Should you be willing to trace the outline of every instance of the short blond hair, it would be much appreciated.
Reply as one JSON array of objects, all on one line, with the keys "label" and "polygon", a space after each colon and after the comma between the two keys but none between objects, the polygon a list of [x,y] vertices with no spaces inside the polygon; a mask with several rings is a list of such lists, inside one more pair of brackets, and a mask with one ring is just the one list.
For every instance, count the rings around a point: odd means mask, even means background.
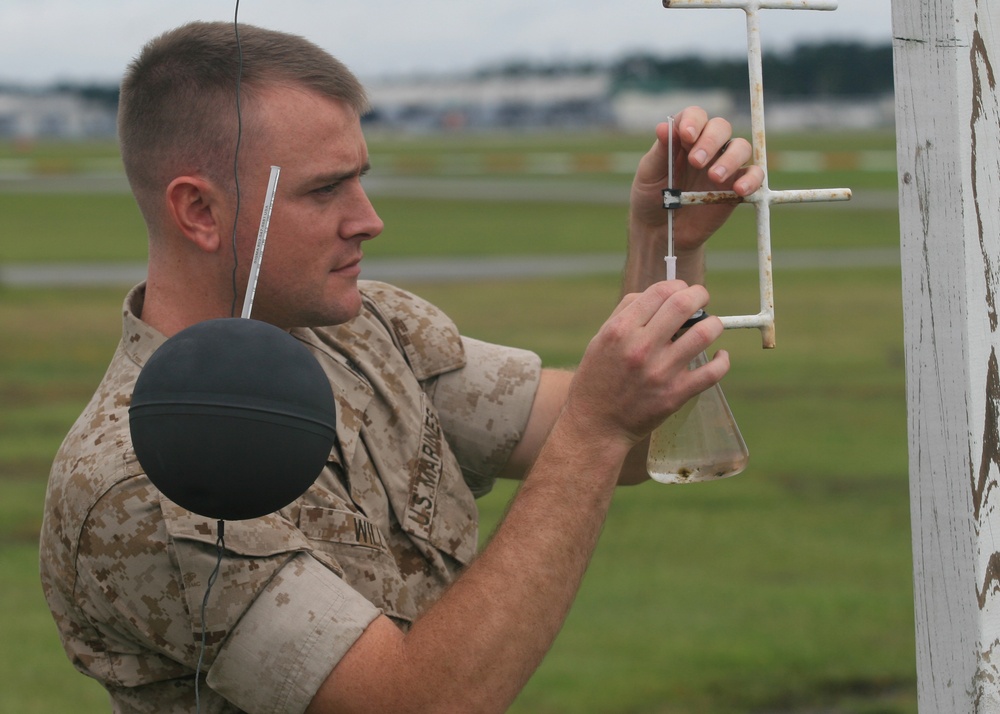
[{"label": "short blond hair", "polygon": [[253,133],[252,110],[255,98],[267,87],[293,85],[345,103],[361,117],[370,107],[363,86],[347,67],[315,44],[299,36],[242,24],[237,27],[227,22],[193,22],[167,32],[148,42],[129,66],[122,82],[118,118],[118,131],[121,154],[127,177],[141,209],[149,221],[149,210],[170,181],[180,174],[199,173],[224,186],[231,184],[237,133],[236,92],[238,75],[245,130]]}]

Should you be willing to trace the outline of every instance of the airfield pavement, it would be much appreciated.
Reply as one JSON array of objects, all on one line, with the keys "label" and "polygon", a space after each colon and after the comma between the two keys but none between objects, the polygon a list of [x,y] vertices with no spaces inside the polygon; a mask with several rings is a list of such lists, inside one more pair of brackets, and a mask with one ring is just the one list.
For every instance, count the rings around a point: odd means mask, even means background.
[{"label": "airfield pavement", "polygon": [[[588,254],[572,256],[513,256],[478,258],[447,258],[365,259],[363,277],[389,281],[449,281],[520,278],[613,273],[621,271],[623,258],[622,254]],[[464,198],[472,200],[533,200],[600,203],[627,205],[628,186],[590,182],[527,180],[468,180],[431,177],[371,177],[364,180],[369,195],[414,198]],[[0,287],[132,285],[144,279],[146,265],[139,263],[56,263],[32,264],[0,264]],[[774,261],[784,269],[808,268],[821,266],[829,268],[888,267],[899,265],[898,249],[875,249],[774,251]],[[0,178],[0,193],[128,193],[127,181],[120,175],[89,175],[85,177],[76,176]],[[754,251],[711,252],[708,269],[716,271],[753,269],[758,259]],[[884,191],[855,191],[850,204],[853,209],[871,208],[891,209],[897,206],[896,192]],[[781,210],[797,210],[801,206],[787,206]]]}]

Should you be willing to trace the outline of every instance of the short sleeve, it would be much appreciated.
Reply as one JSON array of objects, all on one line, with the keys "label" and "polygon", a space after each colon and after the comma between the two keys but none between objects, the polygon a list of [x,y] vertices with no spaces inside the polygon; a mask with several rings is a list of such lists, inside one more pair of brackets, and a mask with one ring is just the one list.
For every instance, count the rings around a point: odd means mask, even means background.
[{"label": "short sleeve", "polygon": [[[114,692],[117,703],[154,702],[158,711],[175,711],[174,702],[186,692],[167,686],[171,681],[187,683],[203,654],[213,692],[249,713],[304,711],[325,677],[380,610],[347,584],[335,560],[320,562],[307,538],[282,514],[225,523],[224,552],[218,553],[218,522],[188,512],[160,495],[145,478],[130,478],[105,495],[92,510],[80,543],[76,596],[94,633],[87,633],[88,641],[101,642],[100,651],[86,658],[85,668]],[[205,594],[216,568],[218,575],[206,600]],[[201,647],[203,629],[206,648]]]},{"label": "short sleeve", "polygon": [[380,611],[309,554],[299,553],[285,565],[251,604],[220,650],[208,674],[209,686],[241,709],[252,713],[304,711],[328,675]]},{"label": "short sleeve", "polygon": [[466,361],[464,367],[440,375],[427,389],[440,416],[442,428],[462,468],[466,482],[478,498],[490,491],[498,474],[523,436],[534,401],[541,374],[541,360],[534,353],[520,349],[498,346],[463,336]]}]

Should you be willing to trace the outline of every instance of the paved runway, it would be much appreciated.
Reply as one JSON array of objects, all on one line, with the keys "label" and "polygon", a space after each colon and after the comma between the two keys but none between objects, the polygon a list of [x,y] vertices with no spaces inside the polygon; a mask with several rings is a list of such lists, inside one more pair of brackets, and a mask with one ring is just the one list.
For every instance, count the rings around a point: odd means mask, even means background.
[{"label": "paved runway", "polygon": [[[365,190],[373,197],[383,196],[405,198],[537,201],[560,201],[628,205],[628,184],[572,179],[513,178],[509,179],[371,176],[364,179]],[[129,193],[129,187],[124,177],[118,174],[93,174],[77,176],[0,176],[0,193]],[[897,192],[889,190],[855,190],[851,201],[842,205],[857,209],[895,209],[898,205]],[[794,209],[801,206],[781,206],[782,210]],[[823,186],[808,186],[812,188],[826,188]]]},{"label": "paved runway", "polygon": [[[514,256],[474,258],[365,259],[362,276],[371,279],[414,282],[526,278],[549,276],[618,273],[625,257],[617,253],[565,256]],[[519,179],[515,180],[390,177],[369,177],[364,182],[371,197],[382,196],[437,199],[560,201],[627,205],[628,187],[621,184],[567,180]],[[133,263],[75,264],[0,264],[0,286],[76,286],[131,285],[143,280],[146,265]],[[775,269],[880,267],[899,265],[898,249],[774,251]],[[111,174],[68,177],[0,177],[0,193],[126,193],[129,189],[123,176]],[[897,208],[895,191],[856,191],[850,203],[829,204],[845,210]],[[708,265],[710,271],[755,269],[756,253],[748,252],[709,252]],[[799,210],[807,205],[788,205],[777,210]]]},{"label": "paved runway", "polygon": [[[624,257],[618,253],[550,256],[511,256],[480,258],[455,258],[365,259],[362,264],[362,278],[391,282],[446,282],[520,279],[555,276],[617,274],[622,268]],[[145,264],[137,263],[48,263],[0,265],[0,287],[32,287],[132,286],[145,278]],[[899,250],[875,249],[774,251],[775,270],[787,270],[821,268],[848,269],[899,266]],[[709,252],[708,265],[709,272],[756,270],[756,253],[748,252]]]}]

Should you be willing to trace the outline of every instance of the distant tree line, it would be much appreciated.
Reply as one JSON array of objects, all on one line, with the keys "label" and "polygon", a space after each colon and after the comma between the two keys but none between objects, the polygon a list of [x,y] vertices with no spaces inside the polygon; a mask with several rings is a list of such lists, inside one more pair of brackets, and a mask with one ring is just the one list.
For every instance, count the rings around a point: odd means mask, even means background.
[{"label": "distant tree line", "polygon": [[[803,97],[877,95],[893,92],[893,62],[891,45],[870,45],[857,42],[829,42],[818,44],[803,44],[785,52],[765,52],[762,60],[766,92],[772,95]],[[746,57],[718,59],[692,55],[666,57],[648,53],[635,53],[607,64],[595,62],[535,63],[518,61],[478,71],[476,76],[550,76],[591,74],[610,70],[616,88],[661,91],[676,89],[723,89],[738,95],[749,95]]]}]

